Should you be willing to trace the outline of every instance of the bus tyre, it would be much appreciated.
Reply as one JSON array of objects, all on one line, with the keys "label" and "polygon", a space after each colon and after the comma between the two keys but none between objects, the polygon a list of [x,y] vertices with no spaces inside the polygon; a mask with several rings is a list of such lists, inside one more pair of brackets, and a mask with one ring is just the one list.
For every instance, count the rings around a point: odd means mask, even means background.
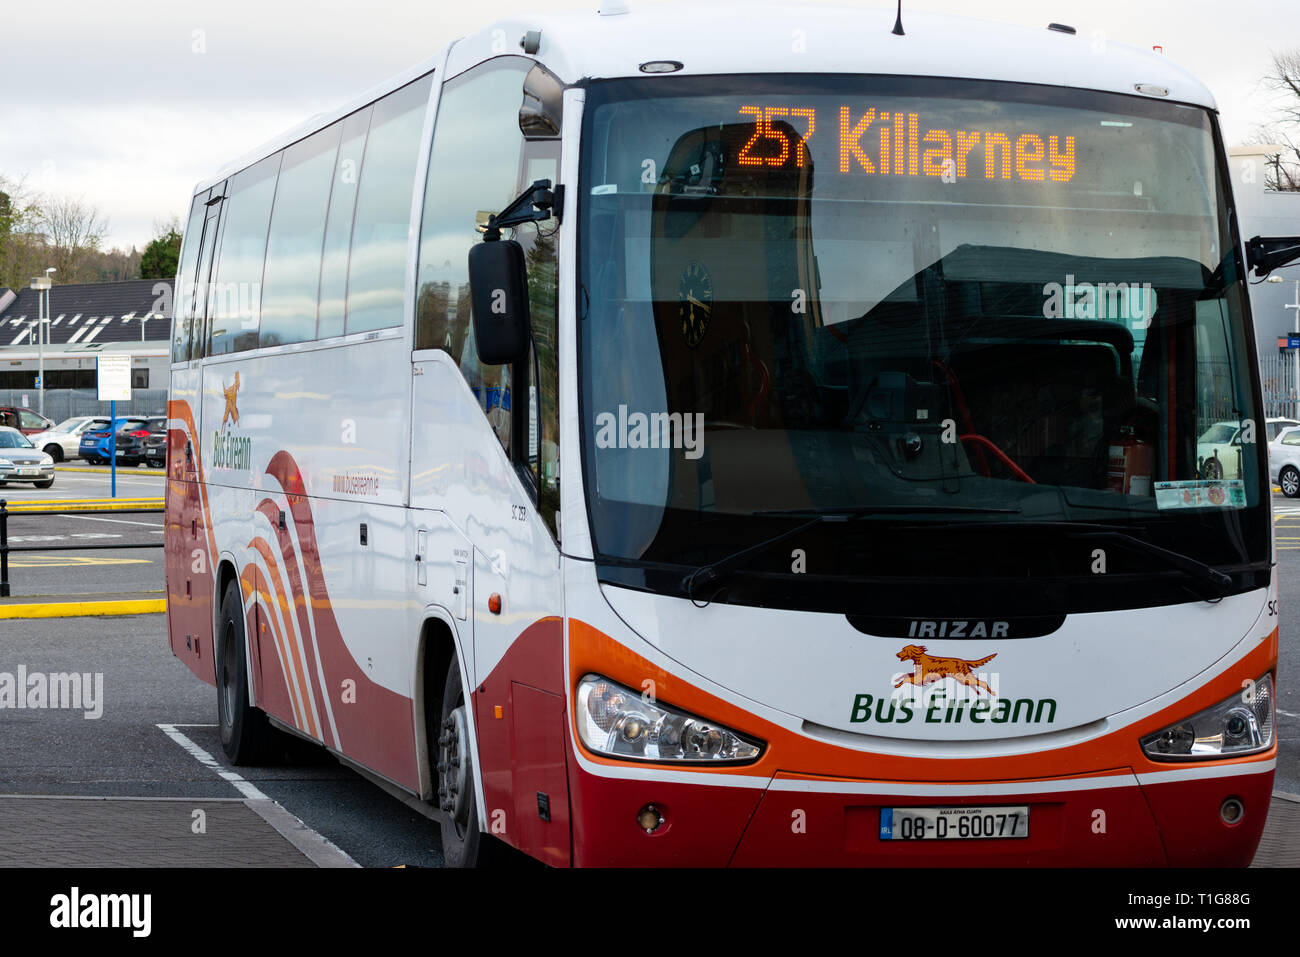
[{"label": "bus tyre", "polygon": [[231,581],[225,591],[217,623],[215,662],[217,683],[219,728],[223,749],[233,764],[240,765],[256,763],[265,754],[271,730],[263,712],[250,706],[248,695],[248,678],[243,606],[237,581]]},{"label": "bus tyre", "polygon": [[468,717],[466,696],[463,691],[458,662],[453,657],[445,681],[436,754],[437,800],[442,813],[441,827],[443,855],[446,867],[466,868],[484,865],[493,851],[494,839],[479,830],[471,746],[467,727]]},{"label": "bus tyre", "polygon": [[1294,498],[1300,495],[1300,472],[1294,466],[1287,466],[1281,470],[1279,477],[1279,485],[1284,495],[1289,498]]}]

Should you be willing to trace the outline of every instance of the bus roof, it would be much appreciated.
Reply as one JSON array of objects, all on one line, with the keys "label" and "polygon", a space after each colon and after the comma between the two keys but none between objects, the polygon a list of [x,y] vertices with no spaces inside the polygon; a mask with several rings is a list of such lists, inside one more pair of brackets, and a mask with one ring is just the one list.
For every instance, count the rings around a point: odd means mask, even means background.
[{"label": "bus roof", "polygon": [[[1139,95],[1138,84],[1169,91],[1164,99],[1217,109],[1212,93],[1192,74],[1161,55],[1113,41],[1102,33],[1080,34],[947,15],[904,10],[904,36],[893,35],[894,5],[859,6],[726,0],[640,4],[618,0],[603,0],[604,11],[523,15],[495,22],[452,44],[445,74],[451,77],[494,55],[524,55],[519,41],[529,31],[541,31],[540,45],[535,57],[565,81],[639,76],[642,62],[672,60],[684,65],[675,75],[814,73],[888,74],[1000,80]],[[336,109],[315,116],[234,161],[195,188],[200,191],[437,67],[441,52],[378,85]]]}]

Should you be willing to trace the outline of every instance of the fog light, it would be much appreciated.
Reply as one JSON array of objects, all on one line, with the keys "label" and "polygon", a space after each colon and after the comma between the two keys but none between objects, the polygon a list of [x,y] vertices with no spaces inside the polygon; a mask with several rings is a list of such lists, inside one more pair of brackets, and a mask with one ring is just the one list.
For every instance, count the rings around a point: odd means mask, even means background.
[{"label": "fog light", "polygon": [[654,833],[663,825],[664,821],[663,815],[655,805],[649,804],[642,808],[637,817],[638,825],[648,834]]},{"label": "fog light", "polygon": [[1240,799],[1233,797],[1228,797],[1222,804],[1220,810],[1221,818],[1225,824],[1234,825],[1240,822],[1244,815],[1244,807]]}]

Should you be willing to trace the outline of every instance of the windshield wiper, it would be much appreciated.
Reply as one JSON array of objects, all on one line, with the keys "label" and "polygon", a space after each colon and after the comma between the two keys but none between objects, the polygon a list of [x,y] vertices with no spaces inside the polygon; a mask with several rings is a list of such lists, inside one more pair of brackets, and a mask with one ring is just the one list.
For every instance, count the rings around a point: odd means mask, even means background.
[{"label": "windshield wiper", "polygon": [[811,517],[809,521],[708,564],[702,565],[683,579],[683,586],[693,603],[695,589],[717,584],[724,580],[748,557],[759,554],[817,525],[828,522],[845,522],[877,515],[894,515],[944,513],[1019,513],[1019,508],[993,508],[974,506],[940,505],[916,506],[871,506],[762,510],[751,513],[755,517]]},{"label": "windshield wiper", "polygon": [[856,518],[874,515],[939,514],[1021,514],[1020,507],[1000,507],[966,506],[940,504],[938,505],[900,505],[766,510],[752,512],[754,516],[794,517],[813,516],[832,518],[838,516]]},{"label": "windshield wiper", "polygon": [[1207,588],[1213,597],[1204,600],[1219,600],[1233,587],[1233,580],[1230,576],[1207,564],[1185,554],[1164,548],[1130,534],[1119,527],[1100,524],[1063,521],[1027,520],[1022,522],[973,523],[953,527],[962,529],[983,528],[1013,528],[1033,530],[1061,530],[1072,537],[1101,539],[1120,542],[1139,552],[1162,561],[1167,565],[1180,571]]}]

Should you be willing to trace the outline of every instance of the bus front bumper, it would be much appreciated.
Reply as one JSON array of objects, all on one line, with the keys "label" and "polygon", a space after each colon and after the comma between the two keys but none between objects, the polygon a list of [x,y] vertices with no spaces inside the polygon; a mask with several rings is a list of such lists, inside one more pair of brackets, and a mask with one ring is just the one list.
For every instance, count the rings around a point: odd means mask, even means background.
[{"label": "bus front bumper", "polygon": [[[1135,774],[1127,768],[1065,778],[1012,782],[871,782],[778,773],[765,782],[746,779],[745,786],[730,786],[720,774],[668,774],[658,779],[609,776],[578,767],[572,777],[574,863],[580,866],[1175,866],[1238,867],[1250,865],[1260,839],[1272,796],[1273,760]],[[1029,834],[1024,838],[888,840],[881,837],[882,808],[1023,806],[1029,808]],[[653,807],[663,821],[651,834],[641,826],[646,808]],[[1224,820],[1225,801],[1240,801],[1241,815],[1233,824]]]}]

